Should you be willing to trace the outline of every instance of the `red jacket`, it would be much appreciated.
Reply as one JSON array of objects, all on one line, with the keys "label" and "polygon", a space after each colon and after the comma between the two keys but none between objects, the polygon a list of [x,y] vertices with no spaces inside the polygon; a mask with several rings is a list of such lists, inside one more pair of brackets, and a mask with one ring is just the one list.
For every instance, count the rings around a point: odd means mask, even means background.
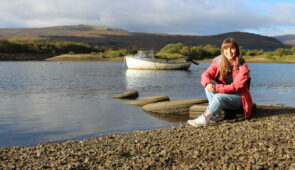
[{"label": "red jacket", "polygon": [[232,72],[233,81],[232,83],[227,85],[223,78],[223,80],[217,80],[219,79],[220,67],[221,56],[219,56],[214,58],[211,64],[207,70],[202,73],[201,78],[201,84],[204,88],[208,83],[213,83],[212,80],[219,83],[215,85],[215,89],[217,93],[234,93],[239,92],[244,111],[244,115],[246,119],[247,118],[251,116],[252,112],[252,99],[251,95],[249,91],[249,87],[247,82],[250,77],[250,72],[247,65],[244,60],[245,59],[239,58],[238,62],[235,63],[234,68]]}]

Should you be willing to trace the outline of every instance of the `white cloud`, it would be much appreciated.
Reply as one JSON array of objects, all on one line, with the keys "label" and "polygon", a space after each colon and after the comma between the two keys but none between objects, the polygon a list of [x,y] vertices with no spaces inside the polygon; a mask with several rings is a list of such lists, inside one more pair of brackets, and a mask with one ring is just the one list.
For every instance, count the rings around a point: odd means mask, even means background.
[{"label": "white cloud", "polygon": [[253,1],[241,0],[237,1],[223,0],[218,1],[212,0],[116,0],[84,0],[82,1],[72,0],[11,0],[9,1],[0,1],[0,27],[40,27],[60,25],[75,25],[79,24],[102,25],[116,27],[136,32],[171,33],[209,35],[233,31],[244,31],[248,30],[266,35],[274,34],[274,32],[279,33],[279,31],[292,33],[294,29],[290,29],[295,26],[295,4],[285,2],[272,4],[265,2],[258,4]]},{"label": "white cloud", "polygon": [[272,17],[274,20],[274,22],[283,25],[295,25],[295,4],[280,3],[270,7],[271,13],[270,11]]}]

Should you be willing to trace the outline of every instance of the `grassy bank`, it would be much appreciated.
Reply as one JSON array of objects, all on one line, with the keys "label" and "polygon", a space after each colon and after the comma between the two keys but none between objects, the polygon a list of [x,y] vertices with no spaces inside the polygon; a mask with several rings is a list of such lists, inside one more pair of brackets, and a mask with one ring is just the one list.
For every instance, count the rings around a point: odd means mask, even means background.
[{"label": "grassy bank", "polygon": [[122,57],[105,57],[99,54],[62,54],[64,55],[60,55],[46,59],[46,61],[122,61],[125,59]]},{"label": "grassy bank", "polygon": [[288,63],[292,64],[295,63],[295,56],[287,57],[264,57],[259,56],[255,57],[245,57],[246,61],[250,63]]},{"label": "grassy bank", "polygon": [[39,61],[44,60],[48,58],[52,57],[52,55],[39,53],[0,53],[0,61]]}]

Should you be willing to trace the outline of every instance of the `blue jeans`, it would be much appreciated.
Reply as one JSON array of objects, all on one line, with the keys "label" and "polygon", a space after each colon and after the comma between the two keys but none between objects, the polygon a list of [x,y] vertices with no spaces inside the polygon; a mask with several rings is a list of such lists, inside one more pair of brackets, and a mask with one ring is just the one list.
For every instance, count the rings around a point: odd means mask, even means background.
[{"label": "blue jeans", "polygon": [[211,92],[207,91],[206,87],[205,89],[206,95],[209,102],[206,112],[206,113],[210,113],[213,117],[213,118],[217,116],[220,112],[221,109],[224,109],[237,110],[242,108],[242,105],[239,93],[231,93],[227,94]]}]

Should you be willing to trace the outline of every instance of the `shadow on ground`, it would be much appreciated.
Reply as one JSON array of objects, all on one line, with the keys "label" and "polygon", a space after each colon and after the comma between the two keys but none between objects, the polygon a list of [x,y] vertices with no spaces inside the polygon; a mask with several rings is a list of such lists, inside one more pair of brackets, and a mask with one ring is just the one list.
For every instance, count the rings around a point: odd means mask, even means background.
[{"label": "shadow on ground", "polygon": [[289,107],[277,105],[258,105],[256,108],[256,110],[253,115],[252,118],[261,118],[270,116],[283,115],[294,115],[295,113],[295,108],[293,107]]}]

